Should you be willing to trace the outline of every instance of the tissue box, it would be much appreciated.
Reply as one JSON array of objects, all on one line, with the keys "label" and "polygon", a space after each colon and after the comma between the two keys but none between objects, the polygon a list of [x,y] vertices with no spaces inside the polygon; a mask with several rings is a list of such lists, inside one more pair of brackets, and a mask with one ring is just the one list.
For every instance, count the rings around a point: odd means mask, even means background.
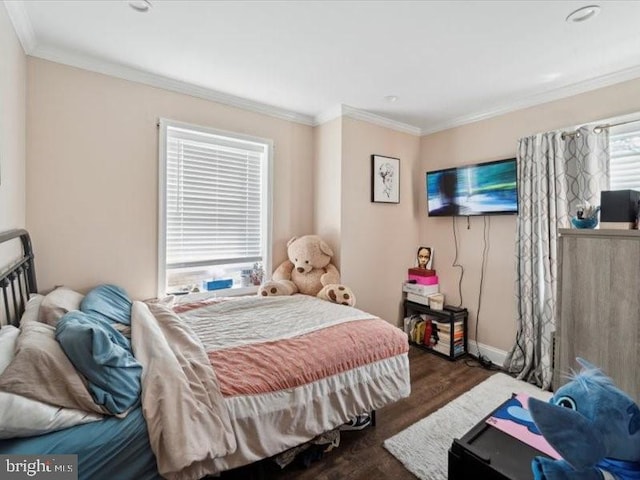
[{"label": "tissue box", "polygon": [[213,290],[223,289],[227,288],[231,288],[233,285],[233,280],[231,279],[217,279],[219,280],[214,280],[206,282],[205,283],[205,288],[210,291]]}]

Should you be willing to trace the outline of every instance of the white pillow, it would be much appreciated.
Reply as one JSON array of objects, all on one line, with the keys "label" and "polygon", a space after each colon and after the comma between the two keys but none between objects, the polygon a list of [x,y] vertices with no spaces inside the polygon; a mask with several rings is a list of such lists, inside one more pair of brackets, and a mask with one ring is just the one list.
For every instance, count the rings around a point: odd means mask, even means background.
[{"label": "white pillow", "polygon": [[20,323],[22,324],[29,321],[38,321],[39,317],[39,313],[40,307],[45,297],[42,294],[31,294],[31,295],[25,307],[25,310],[21,318]]},{"label": "white pillow", "polygon": [[16,341],[20,331],[17,327],[11,325],[7,325],[0,328],[0,376],[12,360],[15,354],[15,349]]},{"label": "white pillow", "polygon": [[48,324],[55,327],[59,319],[65,314],[71,311],[80,310],[80,304],[85,296],[66,287],[59,287],[54,290],[45,296],[40,306],[38,318],[40,322]]},{"label": "white pillow", "polygon": [[[101,420],[102,416],[78,410],[57,407],[21,396],[5,392],[0,392],[0,439],[31,436],[62,429],[81,424]],[[15,347],[20,330],[12,326],[4,326],[0,331],[0,376],[15,356]],[[29,301],[21,321],[33,321],[39,306],[37,298]],[[40,295],[40,301],[44,298]]]},{"label": "white pillow", "polygon": [[63,429],[77,425],[102,420],[102,416],[95,414],[73,409],[55,407],[44,403],[6,392],[0,392],[0,439],[32,436]]}]

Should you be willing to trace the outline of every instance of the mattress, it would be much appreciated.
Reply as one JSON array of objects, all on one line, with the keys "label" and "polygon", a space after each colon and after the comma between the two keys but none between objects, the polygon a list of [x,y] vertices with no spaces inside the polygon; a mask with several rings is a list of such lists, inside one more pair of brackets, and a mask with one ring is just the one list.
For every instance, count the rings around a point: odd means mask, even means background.
[{"label": "mattress", "polygon": [[[337,305],[303,295],[290,297],[247,297],[190,301],[189,296],[182,299],[173,309],[199,338],[215,371],[236,438],[238,447],[234,453],[215,460],[215,467],[223,471],[264,459],[306,442],[324,432],[334,429],[356,415],[380,408],[410,394],[407,336],[401,330],[358,309]],[[0,453],[43,454],[78,454],[79,478],[97,480],[114,478],[147,480],[158,478],[155,458],[150,448],[147,427],[140,408],[136,408],[123,419],[111,418],[35,437],[0,441]]]},{"label": "mattress", "polygon": [[290,297],[243,297],[231,299],[213,299],[190,302],[186,298],[173,308],[200,338],[215,370],[236,435],[238,447],[234,453],[217,460],[217,466],[222,470],[238,467],[276,454],[307,441],[348,421],[353,416],[379,408],[409,395],[410,391],[407,337],[401,330],[380,319],[358,309],[337,305],[305,295],[295,295]]},{"label": "mattress", "polygon": [[78,454],[78,474],[79,479],[104,480],[122,479],[153,480],[162,478],[157,473],[155,457],[150,448],[146,424],[140,406],[130,412],[124,419],[111,417],[101,421],[85,424],[38,436],[5,440],[0,440],[0,454],[20,454],[24,455],[35,454]]}]

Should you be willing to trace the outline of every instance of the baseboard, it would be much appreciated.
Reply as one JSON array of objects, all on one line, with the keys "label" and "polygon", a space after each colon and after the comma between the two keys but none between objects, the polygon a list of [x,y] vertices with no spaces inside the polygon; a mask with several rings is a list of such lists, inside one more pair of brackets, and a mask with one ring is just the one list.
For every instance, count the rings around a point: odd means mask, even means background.
[{"label": "baseboard", "polygon": [[506,359],[508,352],[494,347],[477,342],[473,340],[468,340],[468,352],[473,356],[477,356],[479,351],[481,355],[491,360],[498,367],[502,368]]}]

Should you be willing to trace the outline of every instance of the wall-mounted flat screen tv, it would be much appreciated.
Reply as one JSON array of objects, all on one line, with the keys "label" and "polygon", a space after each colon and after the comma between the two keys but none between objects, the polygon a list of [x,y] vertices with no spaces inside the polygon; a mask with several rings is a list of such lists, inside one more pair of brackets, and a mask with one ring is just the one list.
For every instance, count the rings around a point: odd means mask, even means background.
[{"label": "wall-mounted flat screen tv", "polygon": [[426,173],[426,187],[428,216],[461,216],[503,214],[518,214],[517,177],[517,167],[516,158],[433,171]]}]

